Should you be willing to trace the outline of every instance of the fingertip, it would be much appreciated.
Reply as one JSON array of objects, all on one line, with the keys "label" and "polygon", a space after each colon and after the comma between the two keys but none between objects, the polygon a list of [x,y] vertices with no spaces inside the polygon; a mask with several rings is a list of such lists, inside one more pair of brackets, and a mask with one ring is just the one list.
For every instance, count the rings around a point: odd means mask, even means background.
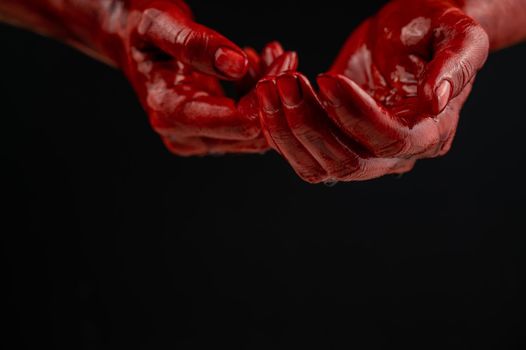
[{"label": "fingertip", "polygon": [[266,79],[258,83],[256,89],[259,105],[262,110],[267,113],[272,114],[278,111],[280,107],[280,100],[279,96],[274,80],[270,79]]},{"label": "fingertip", "polygon": [[246,74],[249,67],[249,60],[246,53],[240,50],[229,47],[221,47],[217,49],[214,55],[214,66],[220,73],[228,78],[236,80],[240,79]]},{"label": "fingertip", "polygon": [[284,53],[284,51],[283,47],[279,41],[275,40],[270,42],[266,45],[265,50],[266,50],[275,54],[278,56]]},{"label": "fingertip", "polygon": [[441,113],[446,107],[453,95],[453,87],[450,81],[444,77],[445,78],[436,78],[436,77],[427,80],[421,87],[421,91],[419,93],[421,101],[421,108],[422,110],[435,116]]},{"label": "fingertip", "polygon": [[302,89],[296,76],[292,74],[285,73],[281,75],[277,78],[277,86],[279,93],[280,97],[284,104],[288,107],[295,107],[301,104],[303,100],[303,96]]},{"label": "fingertip", "polygon": [[277,41],[272,41],[266,45],[262,51],[262,59],[264,64],[268,67],[272,65],[275,60],[285,53],[285,52],[281,44]]},{"label": "fingertip", "polygon": [[287,52],[282,55],[275,61],[266,73],[269,76],[274,76],[284,72],[293,71],[297,70],[298,64],[298,58],[296,52]]},{"label": "fingertip", "polygon": [[[247,56],[248,60],[248,68],[247,72],[250,77],[251,78],[256,80],[260,78],[261,74],[261,64],[260,58],[256,50],[251,47],[246,47],[245,46],[244,51]],[[251,85],[252,85],[256,83],[254,81]]]},{"label": "fingertip", "polygon": [[433,105],[434,113],[437,114],[441,113],[446,107],[450,100],[452,92],[452,87],[451,83],[447,80],[443,80],[438,86],[435,92],[435,96]]},{"label": "fingertip", "polygon": [[297,70],[299,63],[298,54],[294,51],[290,51],[285,54],[285,59],[283,65],[283,71],[293,71]]},{"label": "fingertip", "polygon": [[297,79],[300,89],[303,93],[304,99],[312,99],[316,101],[318,105],[319,104],[321,103],[319,100],[318,96],[311,83],[307,77],[301,73],[299,72],[292,72],[293,76]]}]

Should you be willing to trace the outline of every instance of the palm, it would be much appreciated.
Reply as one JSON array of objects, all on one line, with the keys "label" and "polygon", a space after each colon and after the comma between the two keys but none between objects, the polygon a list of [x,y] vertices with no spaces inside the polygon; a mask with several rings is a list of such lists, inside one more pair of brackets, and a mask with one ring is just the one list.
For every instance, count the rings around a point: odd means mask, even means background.
[{"label": "palm", "polygon": [[329,114],[336,123],[375,154],[385,156],[416,156],[421,157],[442,155],[449,148],[454,135],[461,107],[468,97],[476,70],[482,66],[488,53],[487,36],[480,26],[467,16],[449,0],[397,0],[388,4],[374,17],[366,21],[351,35],[330,71],[323,77],[321,87],[322,97],[337,94],[347,102],[345,108],[328,109]]}]

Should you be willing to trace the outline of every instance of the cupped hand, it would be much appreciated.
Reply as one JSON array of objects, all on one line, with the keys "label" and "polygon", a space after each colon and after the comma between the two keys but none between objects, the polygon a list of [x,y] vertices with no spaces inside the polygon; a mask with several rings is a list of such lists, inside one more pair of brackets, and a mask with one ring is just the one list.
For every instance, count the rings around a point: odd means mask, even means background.
[{"label": "cupped hand", "polygon": [[[487,34],[478,23],[464,13],[455,0],[393,0],[375,16],[365,21],[350,37],[330,71],[318,77],[319,97],[314,93],[304,78],[296,74],[301,84],[300,92],[311,101],[308,108],[293,107],[295,117],[281,120],[281,128],[273,128],[271,120],[275,121],[288,107],[282,104],[279,109],[268,101],[277,101],[276,96],[286,99],[287,91],[278,89],[279,94],[274,93],[268,80],[261,84],[260,91],[262,123],[269,141],[289,162],[300,176],[310,182],[365,180],[393,173],[402,173],[410,170],[417,159],[435,157],[447,153],[452,144],[462,106],[469,95],[476,73],[483,65],[488,55],[489,45]],[[284,134],[288,145],[302,145],[301,158],[281,143]],[[296,132],[281,132],[287,126]],[[345,146],[330,147],[339,143]],[[306,121],[316,120],[315,124]]]},{"label": "cupped hand", "polygon": [[413,167],[413,161],[404,159],[371,157],[370,153],[346,134],[329,119],[309,81],[302,74],[295,72],[288,72],[275,77],[266,78],[259,82],[257,88],[260,110],[261,125],[267,140],[272,147],[286,159],[300,177],[306,181],[312,183],[343,181],[365,180],[387,174],[404,173]]},{"label": "cupped hand", "polygon": [[318,79],[321,91],[321,97],[332,120],[343,130],[376,156],[387,157],[422,158],[442,155],[448,151],[455,133],[461,108],[468,96],[477,71],[482,67],[488,55],[489,43],[487,35],[483,29],[457,6],[455,1],[445,0],[395,0],[382,9],[377,16],[365,22],[350,38],[330,71]]}]

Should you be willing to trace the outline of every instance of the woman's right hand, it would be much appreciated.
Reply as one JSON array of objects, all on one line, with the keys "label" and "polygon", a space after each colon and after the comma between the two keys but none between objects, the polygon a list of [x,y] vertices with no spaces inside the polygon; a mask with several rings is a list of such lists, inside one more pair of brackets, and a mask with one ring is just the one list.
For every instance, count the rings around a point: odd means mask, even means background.
[{"label": "woman's right hand", "polygon": [[[255,91],[250,90],[260,78],[297,69],[297,56],[291,52],[285,52],[278,43],[270,43],[259,56],[253,49],[241,50],[238,46],[216,32],[193,21],[189,8],[182,1],[158,0],[127,1],[127,11],[123,11],[123,19],[115,21],[115,26],[125,23],[117,32],[120,43],[121,52],[112,55],[124,71],[137,93],[150,119],[152,126],[161,136],[168,149],[175,154],[185,156],[232,153],[246,153],[263,152],[269,148],[262,134],[257,114]],[[225,96],[219,83],[219,79],[236,81],[248,92],[238,103]],[[115,32],[108,34],[115,36]]]}]

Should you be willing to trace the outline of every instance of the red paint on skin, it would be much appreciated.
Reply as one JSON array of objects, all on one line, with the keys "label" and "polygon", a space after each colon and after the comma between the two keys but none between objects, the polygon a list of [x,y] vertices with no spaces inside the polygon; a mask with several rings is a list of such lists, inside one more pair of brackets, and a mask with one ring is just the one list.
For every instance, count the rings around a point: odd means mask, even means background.
[{"label": "red paint on skin", "polygon": [[[273,42],[260,54],[250,51],[250,61],[246,52],[218,33],[194,22],[190,9],[183,1],[163,0],[3,0],[0,4],[0,18],[8,18],[10,22],[68,42],[86,52],[123,70],[138,95],[154,129],[160,134],[164,142],[173,153],[184,156],[226,153],[261,153],[269,148],[260,126],[254,87],[257,81],[267,74],[278,74],[283,71],[294,70],[297,65],[297,57],[289,52],[285,52],[279,43]],[[218,79],[238,80],[246,95],[238,103],[224,96]]]},{"label": "red paint on skin", "polygon": [[[63,40],[97,58],[122,69],[135,89],[155,129],[172,152],[183,156],[236,152],[262,152],[271,147],[279,151],[302,177],[309,182],[362,180],[410,170],[417,159],[444,155],[451,146],[462,106],[469,94],[478,69],[484,64],[488,51],[511,45],[526,38],[526,2],[522,0],[393,0],[353,32],[329,72],[319,79],[320,92],[316,93],[302,74],[293,73],[297,66],[297,55],[283,50],[277,42],[270,43],[260,54],[249,48],[244,51],[219,34],[195,22],[188,6],[182,0],[1,0],[0,19]],[[239,86],[246,94],[238,103],[224,96],[218,79],[239,80]],[[256,91],[253,87],[262,77],[266,82]],[[259,108],[258,100],[265,106],[276,110]],[[271,118],[276,113],[285,119]]]},{"label": "red paint on skin", "polygon": [[248,66],[248,58],[244,55],[229,48],[219,48],[215,54],[215,66],[221,73],[229,76],[233,78],[238,79],[242,78],[245,74],[247,70]]},{"label": "red paint on skin", "polygon": [[[469,0],[465,1],[447,0],[392,0],[374,16],[367,20],[352,33],[329,72],[318,79],[320,90],[318,96],[325,110],[323,114],[313,105],[315,120],[331,120],[333,125],[325,125],[321,122],[305,124],[298,135],[281,140],[280,148],[285,149],[287,140],[295,145],[299,142],[305,149],[297,156],[281,152],[301,177],[301,161],[314,157],[322,167],[317,173],[309,172],[308,181],[313,182],[368,179],[392,173],[409,171],[416,160],[444,155],[450,149],[455,133],[461,109],[470,92],[476,73],[484,64],[490,48],[500,47],[526,38],[526,16],[519,16],[520,20],[514,19],[510,8],[519,13],[526,13],[526,2],[519,0]],[[329,130],[336,126],[341,132],[337,138],[347,146],[351,155],[345,157],[342,152],[336,162],[327,145],[334,141]],[[280,89],[283,102],[297,94],[288,87]],[[278,136],[268,129],[269,136],[275,139],[284,133],[280,128]],[[504,20],[511,24],[503,25],[502,13],[508,13]],[[325,136],[304,138],[304,134]],[[356,169],[356,156],[361,166]],[[288,110],[284,103],[280,110]],[[321,160],[331,159],[330,164]],[[511,32],[515,40],[509,40]]]}]

